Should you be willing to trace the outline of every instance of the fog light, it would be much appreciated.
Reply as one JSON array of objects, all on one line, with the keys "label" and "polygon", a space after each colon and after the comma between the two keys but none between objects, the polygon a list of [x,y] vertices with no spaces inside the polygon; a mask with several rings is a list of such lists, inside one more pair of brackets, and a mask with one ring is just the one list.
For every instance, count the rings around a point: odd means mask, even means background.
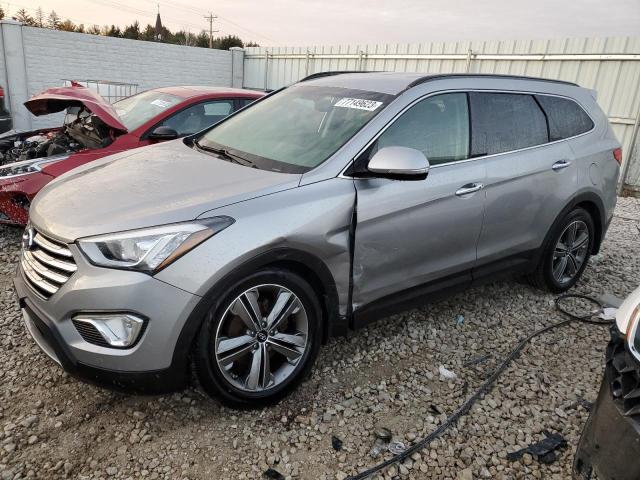
[{"label": "fog light", "polygon": [[136,341],[144,325],[144,320],[132,314],[82,314],[73,318],[74,325],[77,322],[90,325],[95,329],[109,346],[119,348],[124,348],[132,346]]}]

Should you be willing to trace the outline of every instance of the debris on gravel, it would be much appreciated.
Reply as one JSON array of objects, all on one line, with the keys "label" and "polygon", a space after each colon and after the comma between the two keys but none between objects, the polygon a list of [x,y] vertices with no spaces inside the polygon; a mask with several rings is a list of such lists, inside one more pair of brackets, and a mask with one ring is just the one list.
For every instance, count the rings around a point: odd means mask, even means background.
[{"label": "debris on gravel", "polygon": [[[193,389],[162,396],[136,396],[116,393],[80,382],[65,373],[38,349],[24,329],[11,281],[18,260],[21,230],[0,226],[0,480],[73,478],[78,479],[258,479],[268,471],[287,479],[344,479],[392,455],[384,449],[375,460],[370,455],[381,427],[389,430],[390,440],[409,447],[432,431],[486,379],[507,353],[527,333],[564,318],[554,308],[553,295],[543,293],[516,279],[479,286],[456,296],[384,320],[342,338],[332,339],[322,350],[311,378],[278,405],[255,411],[231,411]],[[569,479],[573,453],[599,387],[608,335],[605,327],[575,324],[535,338],[499,379],[493,389],[440,438],[422,451],[376,475],[376,479]],[[590,262],[575,291],[592,295],[609,293],[623,298],[640,284],[640,200],[621,197],[601,252]],[[557,459],[548,465],[535,460],[529,452],[510,462],[507,454],[523,449],[543,439],[546,431],[560,434],[569,447],[555,452]],[[440,365],[456,376],[441,374]]]}]

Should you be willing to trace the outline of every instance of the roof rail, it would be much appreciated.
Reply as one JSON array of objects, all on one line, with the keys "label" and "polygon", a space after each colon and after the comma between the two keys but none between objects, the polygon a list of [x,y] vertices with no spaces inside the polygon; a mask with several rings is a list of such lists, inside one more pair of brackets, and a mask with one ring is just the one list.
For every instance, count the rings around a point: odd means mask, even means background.
[{"label": "roof rail", "polygon": [[466,78],[483,77],[507,79],[529,80],[563,84],[574,86],[579,86],[578,84],[571,82],[561,80],[524,76],[504,74],[486,74],[455,73],[451,74],[441,74],[429,75],[416,79],[407,86],[405,90],[407,90],[413,87],[429,81],[437,80],[445,78]]},{"label": "roof rail", "polygon": [[350,71],[330,71],[318,72],[307,76],[299,80],[298,82],[302,82],[319,78],[337,75],[341,74],[364,73],[375,73],[377,72],[363,71]]}]

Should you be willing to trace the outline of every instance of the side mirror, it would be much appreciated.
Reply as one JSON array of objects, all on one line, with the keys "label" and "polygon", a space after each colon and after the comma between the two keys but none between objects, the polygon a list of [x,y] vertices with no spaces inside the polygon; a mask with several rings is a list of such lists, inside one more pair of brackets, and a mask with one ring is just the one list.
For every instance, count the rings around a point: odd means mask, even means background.
[{"label": "side mirror", "polygon": [[367,168],[372,173],[378,176],[389,178],[409,180],[420,180],[426,178],[430,167],[428,160],[422,152],[416,149],[398,146],[385,147],[376,152],[370,160]]},{"label": "side mirror", "polygon": [[152,140],[156,140],[161,141],[177,139],[179,135],[177,131],[169,127],[165,126],[157,126],[147,137]]}]

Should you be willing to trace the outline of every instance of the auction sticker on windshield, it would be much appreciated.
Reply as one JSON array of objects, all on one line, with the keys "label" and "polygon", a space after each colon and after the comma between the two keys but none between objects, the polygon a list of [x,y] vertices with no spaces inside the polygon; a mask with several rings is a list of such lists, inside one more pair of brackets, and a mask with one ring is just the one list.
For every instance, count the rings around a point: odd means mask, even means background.
[{"label": "auction sticker on windshield", "polygon": [[342,98],[333,106],[339,107],[356,109],[370,111],[374,111],[381,106],[383,102],[376,101],[364,99],[350,98]]}]

